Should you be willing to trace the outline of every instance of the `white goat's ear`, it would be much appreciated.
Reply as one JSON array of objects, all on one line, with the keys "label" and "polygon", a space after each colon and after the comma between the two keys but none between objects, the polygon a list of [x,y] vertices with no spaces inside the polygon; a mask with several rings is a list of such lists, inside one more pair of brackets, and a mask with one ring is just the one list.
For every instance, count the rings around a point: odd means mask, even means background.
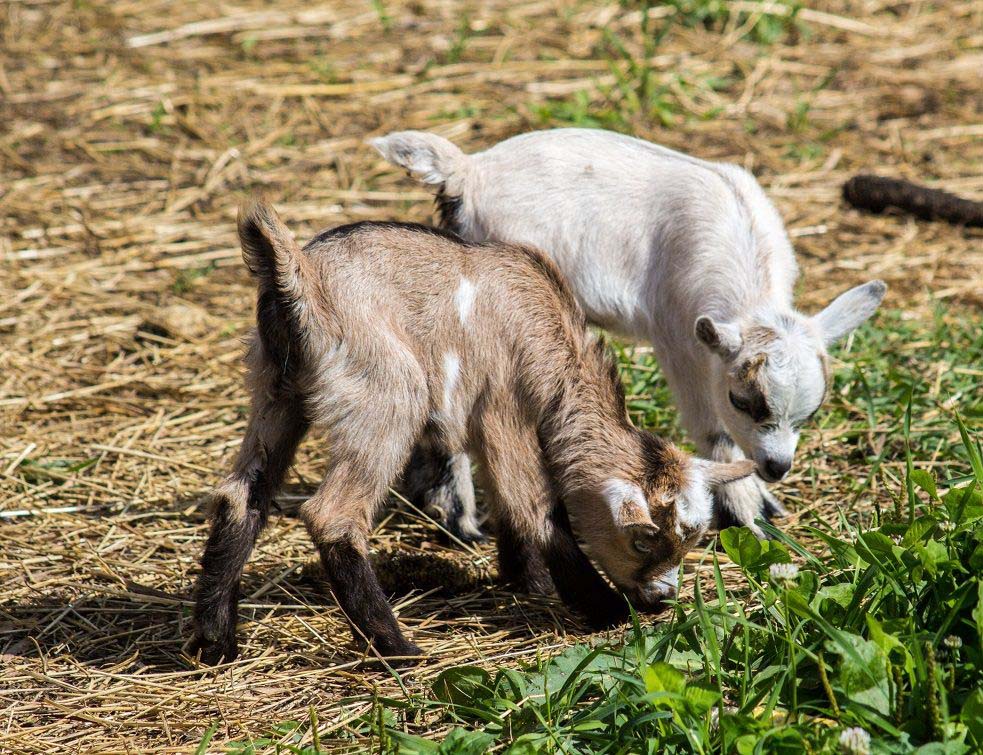
[{"label": "white goat's ear", "polygon": [[424,183],[434,185],[444,184],[462,169],[466,162],[466,156],[455,144],[444,138],[428,132],[414,131],[393,132],[383,137],[378,137],[370,140],[370,144],[384,157],[390,162],[403,168],[415,175]]},{"label": "white goat's ear", "polygon": [[829,346],[850,333],[874,314],[881,302],[887,290],[886,284],[880,280],[874,280],[849,290],[839,296],[824,309],[812,318],[819,330],[826,345]]},{"label": "white goat's ear", "polygon": [[694,330],[697,339],[724,360],[729,361],[736,357],[742,347],[742,337],[738,326],[730,323],[718,323],[708,316],[701,316],[696,320]]},{"label": "white goat's ear", "polygon": [[749,459],[744,459],[733,462],[718,462],[702,459],[698,460],[706,483],[711,488],[743,479],[751,475],[756,467],[755,462]]}]

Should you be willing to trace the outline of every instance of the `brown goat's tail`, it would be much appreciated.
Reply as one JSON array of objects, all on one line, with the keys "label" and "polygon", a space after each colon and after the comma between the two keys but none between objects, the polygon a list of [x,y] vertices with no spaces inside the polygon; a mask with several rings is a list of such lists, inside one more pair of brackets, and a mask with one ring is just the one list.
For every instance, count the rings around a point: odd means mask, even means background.
[{"label": "brown goat's tail", "polygon": [[305,290],[306,260],[299,246],[272,206],[261,200],[251,202],[240,207],[238,218],[238,232],[244,263],[251,273],[262,282],[268,282],[289,299],[306,298],[307,294]]},{"label": "brown goat's tail", "polygon": [[238,232],[244,263],[258,282],[257,327],[267,353],[275,363],[285,364],[289,358],[298,356],[317,329],[312,303],[317,280],[308,259],[270,204],[260,200],[241,206],[238,217]]},{"label": "brown goat's tail", "polygon": [[941,190],[929,188],[903,180],[862,174],[849,179],[843,186],[843,194],[846,201],[855,207],[877,213],[883,212],[889,206],[905,211],[925,220],[942,220],[950,223],[976,227],[983,226],[983,203],[959,197]]}]

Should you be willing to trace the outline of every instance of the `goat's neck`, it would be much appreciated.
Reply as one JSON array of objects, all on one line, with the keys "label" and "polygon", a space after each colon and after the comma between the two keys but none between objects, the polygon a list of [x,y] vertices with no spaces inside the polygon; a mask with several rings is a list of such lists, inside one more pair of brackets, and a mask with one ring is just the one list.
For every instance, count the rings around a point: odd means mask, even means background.
[{"label": "goat's neck", "polygon": [[588,374],[567,382],[561,395],[548,410],[541,429],[544,455],[561,495],[574,498],[585,490],[596,489],[607,479],[618,476],[631,477],[631,463],[641,451],[636,432],[624,417],[611,411],[610,386],[605,386],[599,376]]}]

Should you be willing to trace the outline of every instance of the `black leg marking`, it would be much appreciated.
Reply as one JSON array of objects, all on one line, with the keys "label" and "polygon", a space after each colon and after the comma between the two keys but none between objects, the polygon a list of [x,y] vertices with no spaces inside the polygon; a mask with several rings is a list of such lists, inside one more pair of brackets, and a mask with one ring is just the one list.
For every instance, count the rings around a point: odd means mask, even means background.
[{"label": "black leg marking", "polygon": [[[199,653],[203,662],[210,664],[232,660],[237,656],[236,628],[241,575],[258,536],[266,524],[274,497],[288,471],[297,447],[307,430],[308,424],[298,405],[284,397],[279,410],[261,421],[254,410],[232,479],[247,488],[245,512],[238,511],[243,502],[229,500],[220,487],[212,524],[201,562],[201,570],[195,589],[195,636],[191,652]],[[263,444],[269,440],[271,448]]]},{"label": "black leg marking", "polygon": [[350,622],[356,641],[362,643],[369,641],[382,657],[423,656],[421,649],[406,639],[400,629],[390,606],[366,557],[347,540],[321,545],[320,550],[323,565],[339,604]]},{"label": "black leg marking", "polygon": [[506,517],[496,525],[496,541],[500,579],[517,591],[533,594],[550,595],[556,590],[554,584],[539,548],[527,538],[522,537]]},{"label": "black leg marking", "polygon": [[566,510],[560,505],[555,508],[552,514],[547,542],[543,550],[543,555],[559,595],[564,602],[584,615],[591,626],[596,629],[607,628],[625,621],[629,615],[628,605],[624,598],[612,589],[581,550],[573,536]]},{"label": "black leg marking", "polygon": [[263,480],[257,479],[251,487],[246,514],[239,522],[233,518],[229,500],[219,502],[201,562],[202,570],[196,585],[194,614],[196,634],[192,647],[192,654],[200,653],[201,662],[211,665],[235,659],[238,653],[236,637],[237,612],[242,571],[259,534],[266,525],[272,496]]}]

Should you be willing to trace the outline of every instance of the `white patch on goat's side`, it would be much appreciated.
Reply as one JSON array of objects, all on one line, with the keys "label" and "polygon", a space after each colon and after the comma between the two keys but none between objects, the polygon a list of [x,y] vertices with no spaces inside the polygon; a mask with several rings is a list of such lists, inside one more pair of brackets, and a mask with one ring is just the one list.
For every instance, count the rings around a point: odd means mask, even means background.
[{"label": "white patch on goat's side", "polygon": [[644,519],[649,519],[650,515],[647,508],[647,501],[644,493],[638,485],[619,478],[610,478],[602,486],[602,493],[616,523],[621,521],[621,510],[624,503],[628,502],[638,507]]},{"label": "white patch on goat's side", "polygon": [[677,534],[682,537],[681,523],[691,528],[700,528],[708,525],[712,515],[712,500],[703,471],[696,464],[691,464],[688,473],[688,481],[678,498],[676,503],[677,515]]},{"label": "white patch on goat's side", "polygon": [[454,300],[458,310],[458,314],[461,324],[465,325],[472,311],[475,299],[476,291],[475,285],[466,277],[462,277],[459,287],[454,296]]},{"label": "white patch on goat's side", "polygon": [[457,387],[460,375],[460,360],[458,356],[455,352],[451,351],[445,353],[443,357],[444,378],[443,391],[443,403],[442,407],[445,414],[449,415],[453,406],[454,400],[454,393]]}]

